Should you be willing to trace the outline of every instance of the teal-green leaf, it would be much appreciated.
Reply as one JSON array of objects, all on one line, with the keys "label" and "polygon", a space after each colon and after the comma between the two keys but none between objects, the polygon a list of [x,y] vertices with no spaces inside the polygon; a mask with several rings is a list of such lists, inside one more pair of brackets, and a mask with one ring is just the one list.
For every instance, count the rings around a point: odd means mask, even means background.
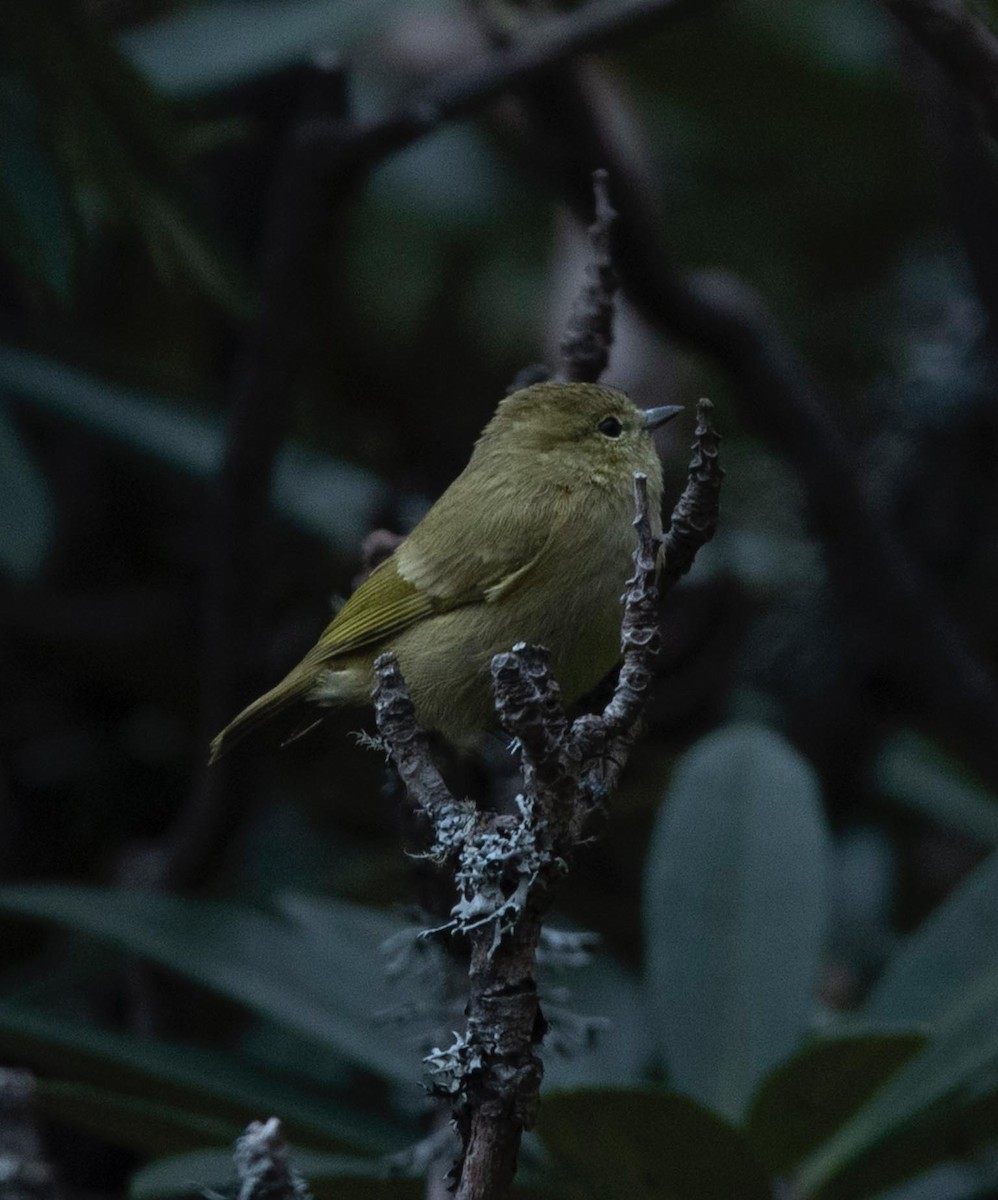
[{"label": "teal-green leaf", "polygon": [[419,1055],[408,1046],[403,1029],[377,1024],[377,1011],[386,1005],[383,966],[377,943],[353,946],[349,958],[321,957],[291,920],[237,903],[198,901],[137,891],[52,885],[0,889],[0,911],[49,920],[107,940],[125,950],[150,959],[244,1005],[259,1014],[324,1043],[357,1065],[413,1086],[420,1075]]},{"label": "teal-green leaf", "polygon": [[827,834],[814,770],[785,740],[764,728],[747,725],[724,729],[701,740],[678,763],[653,835],[645,876],[645,942],[653,1026],[672,1087],[738,1122],[761,1078],[796,1049],[809,1029],[826,917]]},{"label": "teal-green leaf", "polygon": [[147,22],[120,35],[119,46],[135,67],[161,91],[176,98],[190,98],[208,94],[305,59],[317,46],[332,47],[341,55],[360,38],[377,33],[380,20],[399,4],[397,0],[317,0],[218,0],[184,7],[152,22]]},{"label": "teal-green leaf", "polygon": [[[964,1100],[957,1099],[897,1132],[851,1162],[820,1191],[821,1200],[865,1200],[869,1197],[886,1200],[934,1200],[982,1200],[993,1195],[994,1172],[991,1173],[992,1189],[986,1188],[987,1178],[981,1178],[981,1160],[998,1136],[998,1094],[993,1090]],[[963,1176],[968,1185],[961,1190],[941,1187],[945,1178],[952,1180],[954,1174]]]},{"label": "teal-green leaf", "polygon": [[[929,1131],[951,1122],[958,1110],[976,1099],[973,1089],[993,1080],[993,1073],[998,1066],[998,969],[994,969],[968,988],[940,1017],[933,1027],[928,1043],[887,1081],[864,1106],[802,1164],[798,1178],[801,1195],[840,1200],[864,1194],[849,1182],[868,1157],[882,1151],[892,1162],[896,1172],[904,1171],[900,1148],[909,1131],[921,1130],[905,1144],[914,1150],[918,1170],[925,1169],[923,1143]],[[998,1101],[992,1096],[990,1111],[998,1113]],[[941,1146],[947,1158],[952,1155]]]},{"label": "teal-green leaf", "polygon": [[68,1020],[13,1002],[0,1002],[0,1057],[25,1063],[42,1075],[54,1075],[65,1081],[138,1097],[155,1096],[158,1101],[184,1111],[242,1126],[263,1113],[279,1113],[290,1138],[325,1149],[352,1149],[381,1154],[401,1148],[413,1132],[339,1104],[317,1093],[225,1053],[154,1040]]},{"label": "teal-green leaf", "polygon": [[864,1013],[869,1019],[901,1022],[931,1021],[961,996],[976,979],[996,966],[996,931],[998,927],[998,852],[995,852],[964,879],[947,900],[912,934],[892,957],[864,1006]]},{"label": "teal-green leaf", "polygon": [[[183,403],[121,386],[58,361],[0,343],[0,389],[23,403],[86,427],[129,448],[199,478],[212,478],[220,467],[224,435],[220,420],[191,410]],[[370,472],[339,459],[334,459],[293,442],[284,447],[277,461],[272,498],[277,511],[315,535],[326,539],[340,551],[352,553],[388,493],[385,484]]]},{"label": "teal-green leaf", "polygon": [[956,830],[987,848],[998,847],[998,798],[970,777],[930,742],[909,731],[898,735],[885,744],[873,765],[873,782],[878,789],[898,804],[926,816],[943,827]]},{"label": "teal-green leaf", "polygon": [[560,972],[556,982],[566,990],[565,998],[556,1004],[551,1000],[552,972],[541,970],[541,996],[545,1015],[553,1024],[577,1015],[603,1022],[606,1026],[597,1033],[593,1046],[580,1046],[566,1054],[558,1053],[555,1037],[550,1033],[540,1048],[545,1063],[544,1089],[560,1090],[598,1085],[607,1086],[635,1085],[646,1078],[653,1051],[643,990],[638,979],[600,948],[588,964]]},{"label": "teal-green leaf", "polygon": [[[385,1163],[379,1160],[328,1155],[292,1148],[291,1164],[308,1182],[310,1193],[318,1200],[415,1200],[423,1195],[426,1186],[421,1181],[390,1175]],[[130,1182],[129,1200],[168,1200],[189,1196],[201,1199],[207,1190],[214,1194],[231,1195],[234,1172],[231,1149],[212,1149],[185,1153],[157,1160],[136,1173]]]},{"label": "teal-green leaf", "polygon": [[721,1118],[686,1097],[655,1090],[593,1089],[550,1094],[542,1102],[536,1129],[564,1176],[570,1195],[609,1200],[733,1200],[770,1200],[769,1181],[741,1134]]},{"label": "teal-green leaf", "polygon": [[44,1115],[81,1129],[107,1142],[143,1153],[156,1154],[172,1154],[234,1138],[241,1130],[237,1123],[193,1112],[158,1101],[120,1094],[88,1085],[46,1080],[38,1080],[37,1087],[39,1108]]},{"label": "teal-green leaf", "polygon": [[55,524],[54,507],[47,483],[34,461],[5,405],[0,404],[0,568],[17,580],[23,581],[36,576],[44,564],[53,540]]},{"label": "teal-green leaf", "polygon": [[773,1174],[785,1174],[840,1127],[879,1087],[926,1043],[925,1031],[842,1032],[815,1039],[770,1073],[754,1096],[745,1130],[757,1156]]},{"label": "teal-green leaf", "polygon": [[67,193],[52,150],[47,144],[37,101],[21,79],[11,74],[0,75],[0,217],[3,231],[2,252],[28,282],[39,283],[65,303],[70,298],[75,264],[77,235]]}]

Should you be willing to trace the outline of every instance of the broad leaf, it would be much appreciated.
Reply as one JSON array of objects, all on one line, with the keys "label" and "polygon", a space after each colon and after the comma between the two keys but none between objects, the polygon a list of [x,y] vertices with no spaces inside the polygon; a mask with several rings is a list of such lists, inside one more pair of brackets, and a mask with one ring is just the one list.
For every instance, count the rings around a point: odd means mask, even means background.
[{"label": "broad leaf", "polygon": [[[645,1078],[653,1050],[643,991],[638,980],[616,962],[603,950],[597,950],[589,964],[561,971],[555,980],[546,968],[541,975],[541,993],[544,1012],[553,1027],[541,1047],[545,1065],[544,1091],[593,1086],[633,1086]],[[603,1028],[597,1029],[591,1045],[567,1046],[564,1053],[559,1050],[559,1023],[570,1022],[576,1017],[593,1020]],[[564,998],[551,999],[555,983],[564,989]]]},{"label": "broad leaf", "polygon": [[[180,403],[114,384],[57,361],[0,344],[0,390],[21,401],[79,424],[199,478],[213,478],[221,465],[224,437],[221,421],[186,408]],[[277,461],[272,499],[277,510],[309,532],[328,540],[337,550],[353,553],[386,495],[386,486],[369,471],[291,443],[283,449]]]},{"label": "broad leaf", "polygon": [[[392,1176],[383,1161],[335,1156],[293,1149],[290,1158],[293,1168],[307,1180],[311,1194],[319,1200],[416,1200],[424,1194],[425,1186],[422,1181]],[[140,1170],[132,1179],[129,1191],[130,1200],[166,1200],[173,1197],[196,1197],[200,1200],[205,1194],[230,1195],[235,1175],[231,1148],[197,1151],[161,1159]]]},{"label": "broad leaf", "polygon": [[159,1103],[241,1127],[264,1113],[279,1113],[290,1138],[327,1149],[346,1148],[382,1153],[399,1148],[412,1133],[379,1119],[330,1102],[327,1098],[249,1065],[232,1055],[149,1039],[62,1019],[20,1004],[0,1002],[0,1057],[24,1062],[43,1075],[55,1075],[65,1081],[141,1098],[154,1096]]},{"label": "broad leaf", "polygon": [[120,1094],[92,1086],[39,1079],[37,1086],[39,1108],[46,1116],[87,1131],[104,1141],[146,1154],[172,1154],[234,1138],[242,1131],[238,1123],[204,1115],[158,1101]]},{"label": "broad leaf", "polygon": [[900,734],[883,747],[874,764],[873,781],[882,792],[897,803],[928,817],[945,828],[954,829],[987,847],[998,847],[998,798],[970,778],[930,743],[909,732]]},{"label": "broad leaf", "polygon": [[0,403],[0,569],[19,580],[26,580],[36,575],[43,566],[53,540],[55,519],[53,502],[47,484],[4,405]]},{"label": "broad leaf", "polygon": [[717,1116],[686,1097],[660,1091],[595,1089],[547,1095],[541,1106],[537,1131],[572,1188],[571,1195],[583,1197],[623,1197],[639,1200],[770,1200],[769,1182],[742,1135]]},{"label": "broad leaf", "polygon": [[931,1021],[962,996],[975,980],[998,965],[995,936],[998,925],[998,855],[997,851],[964,879],[953,893],[895,953],[864,1006],[865,1015],[873,1020],[906,1021]]},{"label": "broad leaf", "polygon": [[797,1047],[809,1028],[826,916],[827,835],[814,772],[780,736],[757,726],[724,729],[700,741],[679,761],[653,836],[645,880],[646,955],[655,1029],[672,1087],[737,1122],[760,1080]]},{"label": "broad leaf", "polygon": [[4,232],[2,251],[28,283],[38,284],[64,302],[68,300],[71,292],[75,260],[77,235],[67,194],[50,150],[45,144],[45,136],[37,99],[16,75],[0,74],[0,218]]},{"label": "broad leaf", "polygon": [[413,1082],[419,1075],[418,1055],[407,1047],[401,1031],[377,1026],[373,1013],[385,1004],[385,982],[378,944],[373,938],[365,945],[354,945],[344,958],[317,956],[314,946],[290,920],[234,903],[197,901],[130,890],[39,886],[0,889],[0,910],[50,920],[105,939],[126,950],[156,962],[242,1004],[264,1016],[325,1043],[356,1064],[400,1081]]},{"label": "broad leaf", "polygon": [[[907,1062],[870,1100],[802,1165],[799,1178],[802,1194],[826,1197],[859,1195],[848,1184],[849,1175],[862,1166],[863,1160],[883,1147],[896,1172],[904,1170],[897,1137],[915,1129],[920,1131],[907,1143],[916,1151],[918,1170],[926,1167],[922,1154],[926,1131],[948,1121],[958,1109],[976,1098],[972,1090],[998,1066],[998,970],[993,970],[950,1007],[939,1020],[926,1047]],[[998,1106],[992,1097],[988,1110],[998,1116]],[[845,1178],[841,1190],[835,1186],[839,1177]]]},{"label": "broad leaf", "polygon": [[926,1044],[925,1031],[885,1031],[881,1032],[849,1032],[818,1038],[774,1070],[765,1080],[754,1097],[748,1119],[746,1134],[760,1160],[775,1174],[785,1174],[833,1133],[894,1073]]},{"label": "broad leaf", "polygon": [[153,22],[147,22],[121,35],[119,45],[131,62],[160,90],[175,97],[189,98],[217,91],[304,59],[318,47],[331,47],[341,54],[360,38],[376,34],[380,20],[399,7],[398,0],[339,0],[334,5],[327,0],[231,0],[203,2],[195,6],[185,6]]}]

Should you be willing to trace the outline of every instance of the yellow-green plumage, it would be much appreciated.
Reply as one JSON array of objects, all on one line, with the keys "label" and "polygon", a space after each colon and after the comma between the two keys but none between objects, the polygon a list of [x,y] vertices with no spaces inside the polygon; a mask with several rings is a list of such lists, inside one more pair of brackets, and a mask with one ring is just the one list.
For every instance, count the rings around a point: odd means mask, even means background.
[{"label": "yellow-green plumage", "polygon": [[653,518],[658,521],[663,476],[649,430],[679,409],[638,410],[623,393],[597,385],[544,383],[519,391],[503,400],[476,445],[468,465],[395,552],[363,582],[324,631],[315,646],[284,680],[244,710],[211,743],[212,760],[253,728],[296,699],[324,705],[363,705],[371,701],[374,659],[386,649],[396,652],[421,724],[465,745],[495,723],[490,678],[490,659],[519,640],[546,646],[567,703],[593,688],[619,658],[620,597],[634,551],[633,472],[646,474]]}]

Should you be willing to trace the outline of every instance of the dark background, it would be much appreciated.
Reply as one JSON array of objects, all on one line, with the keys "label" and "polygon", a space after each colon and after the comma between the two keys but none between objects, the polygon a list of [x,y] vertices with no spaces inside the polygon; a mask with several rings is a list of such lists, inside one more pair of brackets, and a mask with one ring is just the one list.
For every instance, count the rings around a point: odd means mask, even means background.
[{"label": "dark background", "polygon": [[[995,662],[998,651],[998,428],[991,341],[998,290],[994,148],[974,106],[909,35],[869,0],[752,0],[695,6],[556,71],[387,157],[351,140],[350,122],[377,120],[550,14],[527,7],[299,0],[279,3],[7,0],[0,18],[0,864],[4,882],[120,883],[258,903],[289,887],[390,908],[412,902],[414,865],[401,851],[399,805],[381,760],[348,734],[372,725],[369,713],[337,715],[285,750],[275,729],[205,776],[209,736],[304,653],[360,570],[363,539],[377,527],[403,532],[464,465],[475,437],[521,367],[554,359],[568,304],[583,272],[589,171],[607,165],[622,214],[623,299],[608,380],[643,404],[687,404],[661,444],[671,500],[681,489],[696,397],[714,400],[726,474],[720,533],[662,609],[665,646],[649,726],[603,840],[586,851],[564,896],[564,910],[632,968],[640,958],[639,896],[644,846],[674,759],[726,720],[758,721],[784,734],[817,769],[834,838],[832,927],[819,998],[834,1009],[854,1007],[899,935],[915,926],[998,839]],[[232,1013],[158,977],[139,995],[104,956],[25,925],[0,928],[6,990],[117,1026],[231,1044]],[[61,1130],[65,1172],[82,1190],[113,1192],[134,1160]]]}]

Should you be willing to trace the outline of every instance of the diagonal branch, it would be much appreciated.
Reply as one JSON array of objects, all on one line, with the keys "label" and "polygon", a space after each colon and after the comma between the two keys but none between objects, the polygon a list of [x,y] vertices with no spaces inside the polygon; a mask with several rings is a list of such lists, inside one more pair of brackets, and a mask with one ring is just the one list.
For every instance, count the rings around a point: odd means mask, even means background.
[{"label": "diagonal branch", "polygon": [[586,267],[584,285],[575,301],[561,344],[562,364],[561,378],[570,381],[596,382],[606,369],[613,340],[614,297],[619,285],[611,255],[611,233],[617,215],[610,202],[607,170],[599,169],[593,172],[595,200],[594,222],[588,229],[592,257]]},{"label": "diagonal branch", "polygon": [[668,19],[704,9],[720,0],[599,0],[571,13],[537,24],[527,42],[485,53],[477,62],[441,74],[396,113],[380,121],[356,125],[347,139],[336,124],[316,119],[300,132],[300,142],[331,170],[356,179],[390,155],[414,143],[448,121],[474,115],[506,92],[527,84],[557,64],[588,53],[606,50]]},{"label": "diagonal branch", "polygon": [[988,24],[961,0],[882,0],[883,6],[908,27],[917,40],[942,63],[958,86],[968,94],[981,111],[982,117],[993,136],[998,136],[998,38]]}]

